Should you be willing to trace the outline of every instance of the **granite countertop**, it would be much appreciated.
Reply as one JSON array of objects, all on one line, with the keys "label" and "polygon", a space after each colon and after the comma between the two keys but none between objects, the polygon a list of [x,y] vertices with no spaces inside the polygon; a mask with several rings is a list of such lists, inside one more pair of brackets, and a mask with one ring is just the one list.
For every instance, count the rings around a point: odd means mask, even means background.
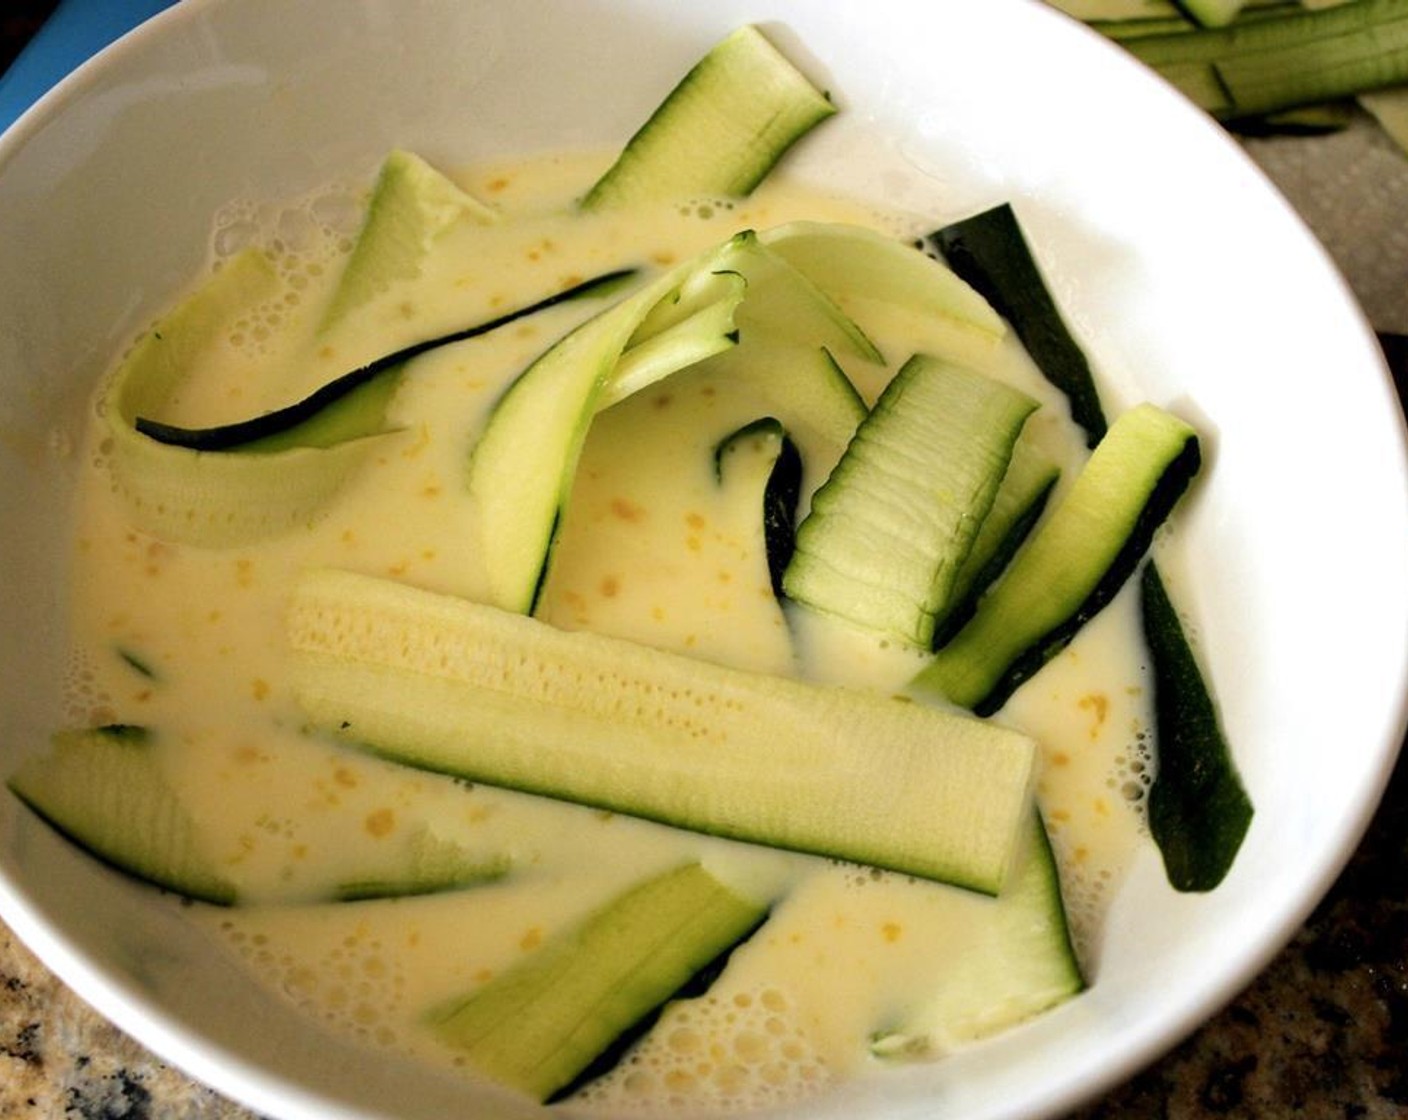
[{"label": "granite countertop", "polygon": [[[1332,890],[1290,944],[1236,1000],[1164,1058],[1117,1089],[1073,1114],[1070,1120],[1242,1118],[1246,1120],[1381,1120],[1408,1115],[1408,762],[1401,761],[1366,837]],[[0,923],[0,1117],[4,1120],[248,1120],[252,1115],[162,1063],[81,1003]],[[1245,146],[1330,250],[1377,331],[1408,335],[1408,163],[1366,118],[1342,134],[1311,138],[1246,140]],[[0,22],[0,72],[53,3],[8,4]],[[1408,357],[1396,347],[1398,391],[1403,394]]]}]

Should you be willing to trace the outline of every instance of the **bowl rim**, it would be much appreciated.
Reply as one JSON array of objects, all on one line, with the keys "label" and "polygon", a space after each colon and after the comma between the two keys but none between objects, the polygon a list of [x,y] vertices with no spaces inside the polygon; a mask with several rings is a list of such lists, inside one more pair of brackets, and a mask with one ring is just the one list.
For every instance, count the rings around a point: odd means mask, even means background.
[{"label": "bowl rim", "polygon": [[[1381,803],[1408,734],[1408,637],[1405,633],[1397,666],[1398,692],[1381,719],[1382,747],[1358,784],[1353,812],[1339,822],[1340,845],[1325,850],[1293,888],[1272,901],[1279,904],[1255,952],[1242,952],[1235,966],[1221,971],[1216,984],[1185,999],[1182,1008],[1153,1026],[1095,1077],[1045,1095],[1044,1114],[1069,1109],[1097,1097],[1158,1058],[1236,996],[1281,953],[1339,877],[1366,834]],[[115,977],[85,955],[72,938],[35,907],[0,862],[0,915],[44,965],[104,1016],[160,1056],[221,1093],[271,1115],[320,1115],[328,1103],[290,1080],[254,1068],[230,1048],[191,1033],[156,1002]],[[103,76],[114,62],[145,49],[149,41],[229,0],[184,0],[151,16],[73,70],[30,106],[0,136],[0,173],[24,144]],[[1209,122],[1207,131],[1267,185],[1270,194],[1318,252],[1324,266],[1362,322],[1365,344],[1373,345],[1373,331],[1343,276],[1305,223],[1267,178],[1222,130]],[[1408,494],[1408,424],[1398,408],[1398,472]],[[1398,404],[1385,359],[1374,347],[1387,404]],[[1056,20],[1065,18],[1032,0],[1008,0]],[[349,1104],[337,1103],[350,1116]]]}]

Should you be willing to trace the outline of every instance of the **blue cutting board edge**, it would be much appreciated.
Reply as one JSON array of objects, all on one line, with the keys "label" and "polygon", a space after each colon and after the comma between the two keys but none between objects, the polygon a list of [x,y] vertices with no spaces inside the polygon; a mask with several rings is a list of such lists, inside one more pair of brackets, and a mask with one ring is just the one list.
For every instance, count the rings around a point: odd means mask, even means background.
[{"label": "blue cutting board edge", "polygon": [[176,0],[62,0],[53,13],[0,78],[0,130],[5,129],[36,101],[74,69],[131,29],[173,4]]}]

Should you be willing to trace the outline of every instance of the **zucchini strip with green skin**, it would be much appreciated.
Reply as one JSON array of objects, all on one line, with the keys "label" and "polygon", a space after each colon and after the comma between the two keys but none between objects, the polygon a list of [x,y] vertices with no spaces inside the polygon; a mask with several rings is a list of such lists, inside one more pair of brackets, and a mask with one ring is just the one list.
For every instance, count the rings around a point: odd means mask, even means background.
[{"label": "zucchini strip with green skin", "polygon": [[919,989],[893,1021],[873,1036],[870,1049],[875,1057],[886,1061],[933,1057],[1020,1023],[1083,991],[1085,982],[1070,936],[1063,903],[1059,872],[1041,815],[1033,810],[1011,883],[998,898],[989,900],[950,891],[943,904],[953,909],[952,927],[960,932],[976,921],[979,934],[954,946],[936,945],[935,957],[950,951],[960,961],[933,989]]},{"label": "zucchini strip with green skin", "polygon": [[425,255],[455,228],[465,225],[490,225],[500,221],[499,213],[459,188],[454,182],[412,152],[396,149],[382,162],[359,235],[319,324],[319,335],[324,335],[341,322],[362,311],[395,284],[418,279]]},{"label": "zucchini strip with green skin", "polygon": [[1224,123],[1228,130],[1240,136],[1260,137],[1265,136],[1318,136],[1342,131],[1350,126],[1356,114],[1356,102],[1347,99],[1338,101],[1304,105],[1263,115],[1243,117]]},{"label": "zucchini strip with green skin", "polygon": [[562,631],[521,615],[367,576],[327,570],[306,573],[294,590],[286,623],[296,695],[314,727],[401,763],[540,795],[608,809],[696,831],[877,866],[992,893],[1002,888],[1030,802],[1035,746],[1027,737],[969,716],[887,696],[732,669],[584,631]]},{"label": "zucchini strip with green skin", "polygon": [[[444,336],[412,344],[337,377],[295,403],[244,420],[200,428],[181,427],[138,416],[133,426],[142,434],[161,443],[201,451],[267,451],[275,437],[279,438],[278,450],[286,446],[331,446],[326,437],[306,434],[315,418],[380,378],[394,377],[403,365],[436,349],[488,334],[518,320],[577,299],[601,297],[617,291],[636,275],[633,270],[620,270],[598,276],[520,308]],[[381,428],[380,416],[374,413],[364,422],[365,429],[350,437],[376,434]]]},{"label": "zucchini strip with green skin", "polygon": [[581,200],[583,209],[597,209],[695,197],[734,197],[749,194],[796,141],[837,110],[835,106],[753,26],[743,26],[718,43],[684,77],[625,146],[613,165]]},{"label": "zucchini strip with green skin", "polygon": [[794,345],[845,353],[879,364],[884,357],[859,327],[810,277],[768,246],[764,237],[745,229],[701,261],[707,266],[689,270],[677,289],[654,305],[642,320],[593,406],[599,412],[669,373],[731,350],[747,337],[747,349],[754,351],[761,342],[776,346]]},{"label": "zucchini strip with green skin", "polygon": [[885,357],[855,322],[809,272],[796,266],[786,255],[777,251],[764,235],[749,231],[734,237],[731,264],[747,277],[750,295],[740,309],[740,331],[766,335],[770,341],[824,348],[833,354],[850,355],[881,365]]},{"label": "zucchini strip with green skin", "polygon": [[800,495],[803,467],[800,453],[785,428],[775,417],[763,417],[730,434],[714,450],[715,475],[721,487],[736,486],[757,491],[761,531],[773,594],[779,598],[783,596],[783,574],[795,548],[796,514]]},{"label": "zucchini strip with green skin", "polygon": [[727,386],[736,383],[764,397],[766,414],[776,419],[800,452],[802,470],[797,507],[798,515],[804,514],[814,493],[829,476],[869,409],[838,361],[824,348],[804,347],[757,338],[756,332],[735,348],[710,360],[708,368]]},{"label": "zucchini strip with green skin", "polygon": [[1187,18],[1173,0],[1046,0],[1049,5],[1082,22],[1109,20],[1130,21],[1153,19]]},{"label": "zucchini strip with green skin", "polygon": [[331,890],[332,901],[353,902],[438,894],[496,882],[508,875],[512,868],[511,858],[504,854],[489,857],[468,855],[460,846],[439,837],[429,827],[416,830],[407,846],[399,866],[388,869],[385,873],[340,881]]},{"label": "zucchini strip with green skin", "polygon": [[[751,928],[744,929],[740,918],[735,928],[743,930],[732,943],[727,944],[711,959],[698,966],[690,977],[665,1000],[623,1032],[572,1081],[551,1095],[545,1103],[552,1104],[572,1097],[595,1081],[610,1075],[632,1051],[633,1047],[654,1030],[667,1009],[706,997],[714,984],[724,973],[735,951],[741,949],[764,927],[771,917],[771,910],[755,904],[758,919]],[[752,902],[739,895],[741,901]]]},{"label": "zucchini strip with green skin", "polygon": [[933,644],[935,648],[943,647],[970,618],[981,595],[1000,577],[1040,519],[1061,474],[1056,462],[1039,449],[1024,429],[1013,448],[1011,461],[968,554],[958,571],[946,606],[935,614]]},{"label": "zucchini strip with green skin", "polygon": [[[1212,889],[1230,867],[1239,848],[1252,809],[1216,715],[1214,703],[1176,609],[1170,603],[1152,557],[1140,582],[1141,607],[1155,681],[1158,767],[1153,788],[1166,787],[1158,796],[1161,825],[1153,832],[1175,889]],[[1086,355],[1066,327],[1010,207],[1001,207],[932,236],[937,245],[954,248],[951,264],[1009,317],[1020,339],[1040,340],[1034,358],[1041,373],[1071,400],[1072,414],[1085,429],[1092,446],[1106,429],[1105,416]],[[1213,798],[1201,795],[1209,788],[1218,792]]]},{"label": "zucchini strip with green skin", "polygon": [[429,1026],[446,1044],[464,1053],[474,1069],[543,1103],[563,1099],[598,1071],[598,1061],[647,1028],[653,1016],[698,974],[749,936],[766,917],[768,906],[740,895],[697,864],[687,864],[651,878],[615,896],[591,914],[464,997],[430,1012]]},{"label": "zucchini strip with green skin", "polygon": [[[1198,29],[1199,24],[1189,16],[1175,10],[1169,14],[1157,15],[1104,18],[1088,18],[1083,21],[1094,30],[1117,42],[1149,35],[1190,31]],[[1299,0],[1255,0],[1244,5],[1236,16],[1237,23],[1303,10]]]},{"label": "zucchini strip with green skin", "polygon": [[146,882],[196,900],[223,906],[234,905],[238,894],[234,883],[215,869],[199,850],[194,820],[161,774],[150,733],[142,727],[115,725],[88,730],[61,732],[53,737],[50,754],[28,759],[8,781],[9,788],[44,821],[81,849],[114,868]]},{"label": "zucchini strip with green skin", "polygon": [[829,298],[789,264],[763,245],[754,231],[745,231],[679,266],[575,330],[544,353],[515,380],[494,407],[469,460],[469,489],[478,506],[487,547],[483,548],[491,603],[527,614],[534,608],[548,571],[560,513],[568,498],[583,442],[594,414],[675,372],[740,346],[804,336],[814,348],[829,345],[869,358],[878,356],[867,338]]},{"label": "zucchini strip with green skin", "polygon": [[1158,570],[1150,563],[1141,576],[1142,627],[1154,670],[1154,699],[1159,765],[1148,796],[1149,829],[1161,852],[1168,880],[1178,891],[1211,891],[1225,878],[1250,825],[1254,810],[1231,762],[1231,752],[1222,731],[1214,703]]},{"label": "zucchini strip with green skin", "polygon": [[[1047,4],[1087,24],[1125,23],[1133,25],[1142,22],[1175,21],[1189,28],[1195,24],[1184,8],[1188,6],[1174,0],[1046,0]],[[1258,14],[1267,9],[1297,6],[1299,0],[1244,0],[1240,17],[1244,19]]]},{"label": "zucchini strip with green skin", "polygon": [[1104,435],[1107,425],[1089,362],[1071,334],[1052,297],[1011,205],[1004,203],[935,231],[928,239],[958,275],[979,292],[1010,325],[1043,376],[1067,397],[1073,419],[1086,433],[1088,446],[1093,448]]},{"label": "zucchini strip with green skin", "polygon": [[[611,395],[611,378],[637,329],[660,300],[668,297],[695,264],[672,271],[573,330],[539,357],[513,381],[492,410],[486,426],[470,453],[466,486],[479,511],[489,598],[497,606],[525,613],[531,612],[545,579],[561,511],[569,495],[575,470],[592,416]],[[721,317],[697,313],[691,321],[709,331],[713,341],[730,333],[731,311],[742,297],[742,288],[731,287],[723,297],[726,313]],[[675,371],[671,363],[657,361],[636,368],[633,387],[638,390],[651,382],[638,374],[646,367],[655,381]],[[675,336],[671,353],[692,362],[700,350]]]},{"label": "zucchini strip with green skin", "polygon": [[[277,292],[279,280],[269,260],[255,249],[236,256],[136,342],[114,374],[101,399],[100,414],[110,437],[110,461],[117,487],[136,526],[163,540],[214,548],[237,546],[274,536],[311,523],[378,441],[390,433],[385,424],[386,408],[406,360],[454,338],[423,342],[345,376],[298,404],[252,420],[212,429],[178,429],[145,419],[159,414],[209,350],[219,345],[233,322]],[[609,293],[630,279],[626,273],[611,273],[460,333],[466,338],[565,300]]]},{"label": "zucchini strip with green skin", "polygon": [[1227,121],[1348,97],[1408,81],[1408,0],[1360,0],[1323,9],[1292,11],[1220,27],[1129,39],[1123,44],[1130,53],[1155,69],[1214,117]]},{"label": "zucchini strip with green skin", "polygon": [[230,259],[215,275],[138,340],[116,370],[101,399],[98,409],[108,437],[108,457],[117,491],[135,527],[161,539],[203,547],[229,547],[268,538],[311,522],[381,436],[347,439],[328,447],[304,446],[261,455],[211,455],[158,442],[135,429],[137,416],[158,413],[208,349],[217,345],[238,318],[276,292],[279,280],[265,256],[252,250]]},{"label": "zucchini strip with green skin", "polygon": [[810,510],[798,529],[796,550],[784,576],[785,593],[794,602],[926,651],[931,647],[935,616],[947,607],[959,573],[997,493],[1022,426],[1037,404],[1031,397],[996,380],[928,355],[916,355],[896,374],[859,428],[832,474],[812,498]]},{"label": "zucchini strip with green skin", "polygon": [[1111,40],[1118,42],[1150,35],[1177,32],[1190,30],[1195,26],[1192,21],[1180,15],[1159,18],[1140,18],[1125,20],[1112,20],[1108,21],[1096,20],[1086,21],[1089,26]]},{"label": "zucchini strip with green skin", "polygon": [[1153,405],[1143,404],[1124,413],[1108,431],[1057,508],[1020,551],[1003,577],[978,604],[973,617],[909,684],[911,692],[936,695],[984,716],[997,711],[1010,695],[1068,643],[1075,633],[1110,601],[1142,559],[1156,531],[1197,472],[1201,458],[1196,433],[1184,422]]},{"label": "zucchini strip with green skin", "polygon": [[1202,27],[1219,27],[1228,25],[1236,19],[1244,6],[1246,0],[1180,0],[1181,5]]},{"label": "zucchini strip with green skin", "polygon": [[730,272],[708,274],[707,279],[711,297],[702,307],[640,339],[643,323],[614,367],[608,382],[602,388],[593,407],[597,413],[677,371],[731,349],[738,344],[739,334],[736,324],[736,311],[747,292],[747,280],[740,273]]},{"label": "zucchini strip with green skin", "polygon": [[11,790],[58,833],[105,864],[146,883],[198,901],[225,906],[258,903],[320,903],[429,894],[475,886],[502,878],[511,869],[508,855],[472,853],[422,827],[409,832],[405,841],[387,851],[360,877],[341,882],[315,882],[291,886],[284,882],[258,882],[247,871],[223,870],[211,853],[199,824],[163,771],[158,733],[130,724],[57,732],[47,754],[29,758],[8,781]]},{"label": "zucchini strip with green skin", "polygon": [[764,232],[761,241],[844,307],[849,300],[863,300],[894,304],[921,314],[947,318],[995,341],[1005,335],[1006,325],[988,300],[952,268],[909,245],[862,226],[798,220]]}]

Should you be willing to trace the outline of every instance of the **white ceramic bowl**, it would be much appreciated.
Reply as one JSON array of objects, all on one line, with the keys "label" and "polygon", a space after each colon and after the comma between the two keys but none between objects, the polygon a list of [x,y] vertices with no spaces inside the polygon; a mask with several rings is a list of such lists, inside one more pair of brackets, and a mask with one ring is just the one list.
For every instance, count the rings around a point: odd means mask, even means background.
[{"label": "white ceramic bowl", "polygon": [[[760,21],[833,92],[845,111],[805,144],[795,170],[948,219],[1002,199],[1015,200],[1115,399],[1171,401],[1205,419],[1211,464],[1181,523],[1196,592],[1188,606],[1222,699],[1225,721],[1258,811],[1242,854],[1222,888],[1206,897],[1173,895],[1151,850],[1118,895],[1092,990],[1035,1023],[938,1063],[847,1088],[807,1108],[807,1116],[997,1118],[1057,1113],[1135,1071],[1229,999],[1293,933],[1351,852],[1375,805],[1403,732],[1408,601],[1408,496],[1402,426],[1373,338],[1339,278],[1298,220],[1218,130],[1104,42],[1029,0],[724,0],[690,5],[648,0],[186,0],[81,68],[0,140],[0,537],[5,585],[0,633],[0,772],[43,743],[57,719],[64,663],[66,505],[73,471],[60,452],[76,438],[85,393],[120,345],[201,265],[210,215],[231,197],[282,198],[373,166],[391,146],[409,147],[444,165],[497,154],[616,145],[691,61],[735,24]],[[272,1117],[499,1115],[465,1088],[336,1041],[257,989],[168,905],[73,853],[0,796],[0,912],[51,968],[134,1037],[219,1090]]]}]

